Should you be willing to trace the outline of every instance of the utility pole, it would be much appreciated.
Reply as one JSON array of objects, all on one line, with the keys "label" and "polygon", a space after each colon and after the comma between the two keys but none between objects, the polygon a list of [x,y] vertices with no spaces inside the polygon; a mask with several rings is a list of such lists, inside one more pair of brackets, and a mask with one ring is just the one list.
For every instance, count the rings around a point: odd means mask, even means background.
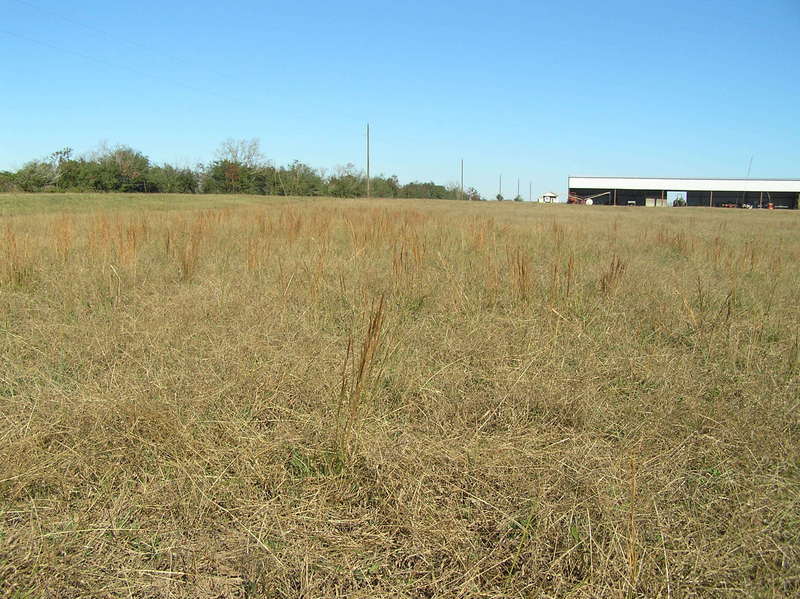
[{"label": "utility pole", "polygon": [[532,202],[532,181],[530,181],[529,184],[529,201]]},{"label": "utility pole", "polygon": [[520,180],[518,177],[517,184],[517,192],[516,197],[520,197]]},{"label": "utility pole", "polygon": [[499,190],[498,195],[502,197],[502,174],[500,174],[499,179]]},{"label": "utility pole", "polygon": [[463,181],[464,175],[464,163],[463,159],[461,159],[460,166],[461,166],[460,171],[460,189],[459,200],[463,200],[464,185]]},{"label": "utility pole", "polygon": [[366,129],[366,179],[367,177],[366,186],[367,190],[366,191],[367,198],[371,197],[370,165],[370,126],[367,122]]}]

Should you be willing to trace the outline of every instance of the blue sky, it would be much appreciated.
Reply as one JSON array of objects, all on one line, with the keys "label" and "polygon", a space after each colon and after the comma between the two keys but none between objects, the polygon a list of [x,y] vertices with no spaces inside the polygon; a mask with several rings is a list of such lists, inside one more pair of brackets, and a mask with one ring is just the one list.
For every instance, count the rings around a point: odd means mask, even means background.
[{"label": "blue sky", "polygon": [[752,155],[752,177],[800,178],[800,0],[733,1],[603,2],[462,1],[206,2],[0,0],[0,169],[15,168],[64,146],[87,152],[103,141],[132,145],[158,162],[194,163],[211,159],[218,144],[226,138],[259,138],[266,156],[280,164],[296,159],[327,169],[350,162],[364,167],[363,126],[372,123],[373,173],[397,174],[402,181],[431,179],[445,183],[458,180],[458,159],[465,160],[465,183],[493,198],[502,172],[505,197],[514,196],[518,177],[526,196],[530,179],[536,195],[549,189],[564,194],[568,174],[651,176],[745,176]]}]

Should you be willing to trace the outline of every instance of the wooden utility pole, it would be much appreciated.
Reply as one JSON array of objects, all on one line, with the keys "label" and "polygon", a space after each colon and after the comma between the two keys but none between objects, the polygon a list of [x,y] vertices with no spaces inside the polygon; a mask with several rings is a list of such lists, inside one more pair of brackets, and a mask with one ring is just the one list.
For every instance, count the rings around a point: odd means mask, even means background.
[{"label": "wooden utility pole", "polygon": [[529,201],[532,202],[532,181],[530,181],[529,184]]},{"label": "wooden utility pole", "polygon": [[370,126],[367,122],[366,129],[366,162],[367,194],[367,198],[371,197],[370,165]]},{"label": "wooden utility pole", "polygon": [[459,199],[463,201],[464,185],[464,163],[463,159],[461,159],[460,166],[460,192]]}]

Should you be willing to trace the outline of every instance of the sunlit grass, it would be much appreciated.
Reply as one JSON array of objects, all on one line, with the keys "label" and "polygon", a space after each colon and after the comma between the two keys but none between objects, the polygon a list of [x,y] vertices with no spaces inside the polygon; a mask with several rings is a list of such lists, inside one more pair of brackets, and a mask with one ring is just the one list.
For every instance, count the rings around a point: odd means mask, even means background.
[{"label": "sunlit grass", "polygon": [[24,596],[240,597],[245,596],[569,597],[796,596],[800,582],[800,445],[797,293],[800,288],[800,213],[786,212],[553,206],[435,201],[299,200],[225,196],[53,196],[0,195],[0,594]]}]

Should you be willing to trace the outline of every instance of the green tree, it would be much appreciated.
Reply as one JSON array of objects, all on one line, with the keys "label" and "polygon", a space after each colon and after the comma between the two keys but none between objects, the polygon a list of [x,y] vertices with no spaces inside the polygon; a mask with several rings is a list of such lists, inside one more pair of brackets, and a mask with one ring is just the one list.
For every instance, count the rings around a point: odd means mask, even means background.
[{"label": "green tree", "polygon": [[243,139],[235,139],[229,138],[221,143],[216,152],[216,162],[227,162],[250,168],[254,168],[263,164],[265,159],[260,146],[260,141],[257,137],[249,140]]},{"label": "green tree", "polygon": [[41,191],[47,188],[55,185],[57,177],[57,170],[49,161],[34,160],[24,165],[15,175],[14,179],[17,186],[24,191],[28,192]]},{"label": "green tree", "polygon": [[361,172],[357,171],[352,163],[346,164],[348,165],[337,167],[336,173],[329,178],[327,184],[329,194],[335,197],[357,197],[362,195],[365,188],[365,178]]},{"label": "green tree", "polygon": [[395,198],[398,196],[400,187],[398,179],[395,175],[388,177],[382,175],[371,178],[371,189],[373,196],[385,198]]},{"label": "green tree", "polygon": [[148,178],[148,191],[154,192],[171,193],[197,193],[199,189],[199,178],[198,173],[189,168],[181,168],[166,164],[161,166],[154,166],[149,169]]},{"label": "green tree", "polygon": [[404,185],[400,189],[400,197],[409,198],[420,198],[443,199],[448,198],[448,190],[444,186],[429,182],[424,183],[415,181]]},{"label": "green tree", "polygon": [[149,160],[145,155],[127,146],[117,146],[101,161],[101,165],[108,173],[112,182],[113,191],[132,192],[148,192],[147,184],[150,165]]},{"label": "green tree", "polygon": [[483,199],[478,192],[474,187],[471,187],[464,191],[464,195],[465,199],[472,201],[480,201]]},{"label": "green tree", "polygon": [[[313,196],[357,197],[363,195],[366,185],[365,175],[352,164],[339,167],[328,177],[325,172],[297,160],[286,166],[276,166],[266,161],[261,149],[259,139],[228,139],[221,143],[215,154],[215,159],[207,164],[199,164],[192,168],[152,164],[146,155],[126,145],[110,146],[102,144],[92,152],[76,157],[69,146],[54,152],[45,159],[31,161],[18,171],[0,173],[0,191],[37,191],[55,189],[65,191],[197,193],[238,193]],[[461,194],[458,184],[444,186],[431,182],[414,181],[401,186],[397,177],[380,174],[369,181],[373,194],[379,197],[454,199],[460,197],[480,199],[479,194],[473,189]]]},{"label": "green tree", "polygon": [[322,175],[311,167],[299,161],[295,160],[287,168],[281,167],[277,174],[280,180],[280,184],[284,195],[301,196],[316,196],[323,195],[326,190],[326,185]]},{"label": "green tree", "polygon": [[273,192],[273,178],[260,148],[260,141],[256,138],[249,140],[228,139],[222,142],[216,152],[216,159],[210,164],[205,173],[203,191],[213,193],[243,193],[264,194]]},{"label": "green tree", "polygon": [[17,186],[15,180],[15,173],[8,171],[0,171],[0,192],[12,192],[17,190]]}]

